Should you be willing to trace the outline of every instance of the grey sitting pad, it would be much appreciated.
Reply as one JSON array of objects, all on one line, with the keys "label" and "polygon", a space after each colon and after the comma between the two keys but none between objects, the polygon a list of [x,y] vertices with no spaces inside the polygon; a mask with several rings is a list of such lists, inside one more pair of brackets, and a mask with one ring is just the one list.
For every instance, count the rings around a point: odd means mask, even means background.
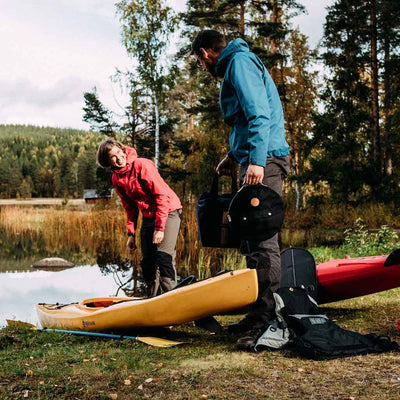
[{"label": "grey sitting pad", "polygon": [[51,257],[49,258],[45,258],[36,262],[30,266],[33,268],[52,271],[58,271],[74,267],[74,263],[73,263],[62,258],[55,257]]}]

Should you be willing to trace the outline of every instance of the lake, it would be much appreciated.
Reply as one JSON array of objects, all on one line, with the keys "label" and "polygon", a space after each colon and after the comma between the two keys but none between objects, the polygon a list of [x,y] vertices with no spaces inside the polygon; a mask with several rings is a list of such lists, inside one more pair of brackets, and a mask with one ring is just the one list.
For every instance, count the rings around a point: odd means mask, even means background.
[{"label": "lake", "polygon": [[[97,265],[82,265],[67,270],[54,272],[37,270],[13,271],[0,273],[0,326],[6,326],[6,319],[14,319],[32,323],[38,325],[37,315],[34,307],[36,303],[68,303],[80,301],[86,298],[108,296],[115,295],[119,287],[111,274],[105,276]],[[120,290],[119,295],[124,295]]]},{"label": "lake", "polygon": [[[13,319],[38,324],[35,308],[35,303],[70,303],[93,297],[124,296],[129,295],[118,288],[122,285],[124,289],[129,290],[132,280],[133,268],[132,263],[115,253],[115,244],[101,237],[101,242],[104,246],[88,246],[89,240],[84,238],[77,238],[77,243],[70,243],[61,236],[56,234],[49,229],[49,224],[43,224],[38,231],[4,228],[4,223],[0,228],[0,326],[6,326],[6,319]],[[75,267],[55,272],[36,269],[30,266],[40,260],[48,257],[60,257],[74,263]],[[26,222],[26,215],[22,214],[21,219]],[[10,213],[6,221],[11,222]],[[12,223],[14,228],[18,224]],[[64,226],[63,233],[67,231]],[[127,285],[122,284],[128,281]]]},{"label": "lake", "polygon": [[67,270],[54,272],[48,271],[17,271],[0,273],[0,326],[6,326],[6,319],[12,319],[38,324],[35,308],[35,303],[70,303],[79,301],[86,298],[108,296],[115,295],[118,287],[112,275],[108,275],[104,276],[97,265],[82,265]]}]

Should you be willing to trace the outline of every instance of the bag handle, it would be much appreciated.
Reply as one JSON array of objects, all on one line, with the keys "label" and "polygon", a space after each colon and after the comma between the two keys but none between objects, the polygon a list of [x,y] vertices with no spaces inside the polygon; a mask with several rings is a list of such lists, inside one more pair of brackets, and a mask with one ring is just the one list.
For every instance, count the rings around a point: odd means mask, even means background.
[{"label": "bag handle", "polygon": [[[238,191],[238,187],[236,170],[233,170],[232,174],[231,175],[231,190],[232,194],[234,194]],[[217,195],[218,193],[218,181],[219,177],[218,173],[215,173],[213,178],[210,192]]]}]

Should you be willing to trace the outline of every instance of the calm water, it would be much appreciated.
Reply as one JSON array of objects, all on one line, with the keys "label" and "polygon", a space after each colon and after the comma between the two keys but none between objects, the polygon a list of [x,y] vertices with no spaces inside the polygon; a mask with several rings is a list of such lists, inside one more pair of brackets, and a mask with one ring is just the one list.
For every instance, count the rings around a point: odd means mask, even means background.
[{"label": "calm water", "polygon": [[[133,268],[130,262],[107,252],[111,248],[105,240],[106,250],[102,249],[90,250],[84,246],[77,248],[70,248],[66,245],[61,248],[54,248],[45,244],[40,237],[29,237],[29,235],[6,236],[0,228],[0,327],[6,326],[6,319],[13,319],[38,324],[35,308],[36,303],[66,303],[77,302],[87,298],[98,297],[119,296],[124,297],[128,294],[118,287],[127,282],[122,288],[132,289],[132,282],[128,280],[132,277]],[[48,257],[60,257],[72,262],[77,266],[73,268],[55,272],[38,270],[30,266],[38,260]]]},{"label": "calm water", "polygon": [[[52,303],[65,303],[76,302],[87,298],[108,296],[116,294],[118,287],[112,274],[104,276],[97,265],[85,265],[62,271],[55,272],[34,270],[36,271],[21,271],[0,273],[0,326],[6,325],[6,319],[14,319],[33,323],[37,325],[38,321],[34,305],[41,302]],[[119,296],[124,296],[123,292],[119,291]]]}]

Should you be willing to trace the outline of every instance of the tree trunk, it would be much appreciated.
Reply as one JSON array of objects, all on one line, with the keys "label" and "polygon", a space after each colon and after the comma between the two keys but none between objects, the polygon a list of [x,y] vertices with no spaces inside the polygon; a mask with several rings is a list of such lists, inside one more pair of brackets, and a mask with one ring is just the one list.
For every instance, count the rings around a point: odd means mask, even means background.
[{"label": "tree trunk", "polygon": [[376,172],[380,172],[381,168],[381,152],[380,143],[379,120],[379,88],[378,75],[377,42],[376,8],[376,0],[370,0],[370,28],[371,60],[371,90],[372,116],[372,134],[373,156],[374,167]]},{"label": "tree trunk", "polygon": [[[280,9],[278,5],[277,0],[273,2],[271,19],[274,24],[278,23],[280,19]],[[271,42],[271,52],[272,54],[276,54],[278,50],[278,46],[277,39],[272,37]],[[276,65],[273,65],[270,71],[271,76],[274,82],[276,82],[277,69]]]},{"label": "tree trunk", "polygon": [[157,96],[155,93],[153,96],[155,115],[155,164],[158,169],[159,161],[159,113]]},{"label": "tree trunk", "polygon": [[243,0],[240,4],[240,33],[242,38],[244,38],[245,34],[245,18],[244,20],[245,13],[245,9],[244,2]]},{"label": "tree trunk", "polygon": [[384,152],[385,156],[384,161],[384,174],[387,176],[391,176],[393,172],[392,169],[392,155],[391,132],[391,124],[390,120],[391,108],[391,91],[390,72],[389,68],[390,56],[390,47],[389,38],[385,35],[384,42],[384,105],[383,103],[385,120],[384,129]]}]

